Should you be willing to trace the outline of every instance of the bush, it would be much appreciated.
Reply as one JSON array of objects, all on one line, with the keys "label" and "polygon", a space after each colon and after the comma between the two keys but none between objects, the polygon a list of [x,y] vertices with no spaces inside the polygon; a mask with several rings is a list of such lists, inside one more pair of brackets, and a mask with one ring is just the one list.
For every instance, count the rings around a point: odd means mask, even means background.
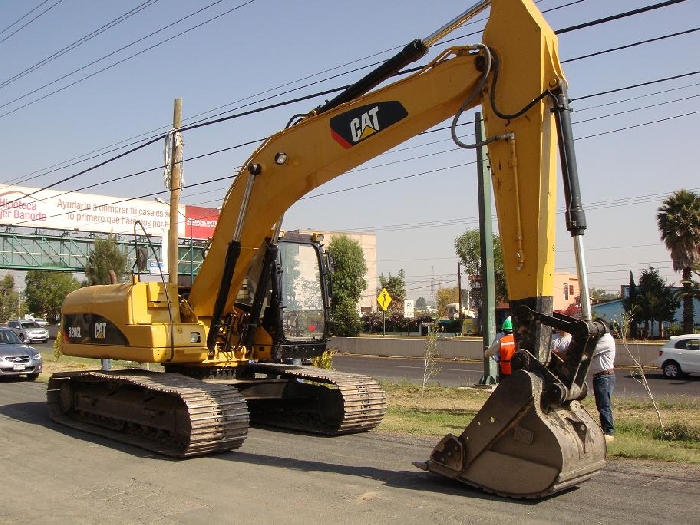
[{"label": "bush", "polygon": [[53,354],[56,362],[58,362],[61,356],[63,355],[62,350],[62,332],[60,329],[56,336],[53,346]]},{"label": "bush", "polygon": [[311,358],[311,364],[318,368],[332,370],[333,368],[333,356],[337,353],[337,349],[327,349],[322,355],[317,357]]},{"label": "bush", "polygon": [[[421,323],[431,323],[435,320],[430,316],[425,314],[420,316],[409,319],[400,314],[392,314],[386,316],[386,331],[391,332],[406,333],[419,331],[419,327]],[[373,312],[368,314],[364,314],[361,319],[362,329],[363,333],[382,333],[384,320],[382,312]]]},{"label": "bush", "polygon": [[355,304],[353,304],[348,301],[344,301],[336,306],[331,316],[331,323],[330,327],[332,335],[344,337],[349,337],[358,336],[362,328],[362,324],[358,315]]}]

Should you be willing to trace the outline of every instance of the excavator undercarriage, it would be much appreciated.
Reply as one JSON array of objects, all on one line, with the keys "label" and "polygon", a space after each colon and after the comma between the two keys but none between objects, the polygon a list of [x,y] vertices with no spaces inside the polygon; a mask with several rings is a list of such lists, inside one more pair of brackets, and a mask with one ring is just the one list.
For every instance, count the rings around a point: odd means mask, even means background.
[{"label": "excavator undercarriage", "polygon": [[187,457],[226,451],[239,448],[246,438],[249,425],[249,418],[245,400],[236,389],[223,385],[211,385],[177,374],[168,374],[133,370],[109,372],[96,371],[56,373],[50,377],[47,393],[51,419],[67,426],[110,438],[169,456]]},{"label": "excavator undercarriage", "polygon": [[47,393],[51,418],[59,423],[166,455],[182,458],[232,450],[240,447],[246,438],[249,424],[282,428],[298,431],[328,435],[337,435],[371,430],[381,422],[386,410],[386,395],[377,382],[369,377],[306,366],[255,363],[247,370],[258,376],[248,380],[239,380],[228,376],[227,369],[189,369],[197,378],[170,372],[163,373],[132,370],[109,372],[99,371],[58,373],[51,376]]}]

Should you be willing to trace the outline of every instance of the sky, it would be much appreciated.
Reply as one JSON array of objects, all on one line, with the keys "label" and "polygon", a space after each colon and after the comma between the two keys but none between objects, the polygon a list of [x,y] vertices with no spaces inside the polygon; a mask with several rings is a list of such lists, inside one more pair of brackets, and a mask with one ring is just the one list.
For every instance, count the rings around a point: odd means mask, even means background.
[{"label": "sky", "polygon": [[[271,0],[123,0],[116,2],[85,0],[30,0],[0,3],[0,149],[2,156],[0,183],[83,192],[125,198],[168,198],[162,177],[163,141],[84,173],[79,173],[166,131],[172,125],[173,99],[182,98],[183,125],[285,103],[278,107],[185,132],[183,204],[218,208],[237,170],[263,138],[285,127],[291,115],[304,113],[333,96],[316,94],[352,83],[414,39],[426,37],[472,4],[459,1],[420,2],[415,0],[335,2],[324,0],[275,1]],[[659,236],[655,215],[664,198],[682,188],[700,192],[696,155],[700,102],[700,1],[687,0],[660,9],[560,34],[559,49],[574,111],[572,118],[582,197],[588,225],[584,240],[589,286],[614,292],[652,265],[671,284],[681,281]],[[377,272],[389,276],[404,270],[408,298],[432,298],[439,287],[457,286],[456,237],[478,225],[475,158],[473,152],[454,147],[446,122],[312,191],[286,213],[283,228],[377,233]],[[555,31],[655,4],[661,0],[544,0],[536,3]],[[557,217],[556,271],[575,272],[572,244],[560,212]],[[451,46],[478,43],[488,11],[449,35]],[[420,63],[424,64],[446,46],[439,42]],[[563,193],[559,191],[559,209],[563,209]],[[374,294],[376,282],[365,293]]]}]

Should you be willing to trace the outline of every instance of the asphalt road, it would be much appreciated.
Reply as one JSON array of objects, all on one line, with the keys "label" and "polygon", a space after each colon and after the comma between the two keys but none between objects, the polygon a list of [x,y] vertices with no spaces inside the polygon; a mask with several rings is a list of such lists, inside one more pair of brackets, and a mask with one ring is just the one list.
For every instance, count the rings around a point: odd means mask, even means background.
[{"label": "asphalt road", "polygon": [[242,447],[235,452],[185,460],[173,460],[57,425],[49,419],[45,398],[46,384],[3,379],[0,385],[0,450],[3,477],[1,523],[113,524],[132,523],[184,524],[277,523],[448,524],[464,523],[525,524],[633,523],[637,524],[686,523],[693,521],[700,492],[700,466],[632,461],[610,461],[601,473],[579,487],[539,501],[521,501],[498,498],[450,480],[415,469],[410,462],[427,458],[437,440],[372,432],[333,438],[252,429]]},{"label": "asphalt road", "polygon": [[[382,380],[407,381],[421,384],[424,370],[423,360],[414,358],[389,358],[349,355],[335,355],[333,359],[333,367],[340,371],[366,375]],[[483,375],[483,367],[481,363],[446,360],[439,360],[440,373],[431,379],[431,383],[446,386],[469,386],[478,384]],[[652,394],[656,397],[676,396],[681,395],[700,397],[700,375],[690,376],[675,380],[664,379],[659,369],[644,370]],[[615,396],[647,396],[647,391],[643,384],[631,375],[631,369],[619,368],[616,374]],[[589,383],[589,392],[593,391]]]},{"label": "asphalt road", "polygon": [[[423,376],[423,360],[414,358],[393,358],[338,354],[334,356],[333,365],[339,371],[362,374],[382,380],[405,381],[421,384]],[[446,386],[470,386],[478,384],[483,375],[483,367],[482,363],[447,360],[439,360],[440,372],[429,382]],[[693,375],[674,380],[663,379],[660,369],[646,369],[645,375],[652,393],[655,397],[660,397],[684,395],[696,397],[700,397],[700,375]],[[616,377],[615,396],[647,396],[646,388],[641,381],[631,376],[631,369],[619,368]],[[43,344],[32,345],[44,353],[52,351],[53,340]],[[589,392],[592,392],[592,386],[589,379]]]}]

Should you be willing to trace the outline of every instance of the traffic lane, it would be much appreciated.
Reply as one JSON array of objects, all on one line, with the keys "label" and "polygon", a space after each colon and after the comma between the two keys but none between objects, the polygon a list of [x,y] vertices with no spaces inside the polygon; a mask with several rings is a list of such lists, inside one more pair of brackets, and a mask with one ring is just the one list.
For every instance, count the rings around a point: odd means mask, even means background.
[{"label": "traffic lane", "polygon": [[[337,354],[333,357],[333,365],[338,371],[367,375],[381,380],[402,381],[418,384],[422,383],[424,372],[423,360],[416,358],[393,358]],[[437,366],[441,368],[438,373],[430,379],[430,384],[437,384],[450,387],[469,386],[479,383],[483,375],[483,367],[482,363],[450,360],[437,360]],[[664,379],[659,369],[645,370],[645,376],[650,390],[655,397],[662,397],[684,395],[700,398],[700,376],[688,376],[673,380]],[[616,382],[614,395],[624,397],[645,397],[649,394],[640,378],[632,375],[632,369],[618,368],[616,374]],[[589,376],[588,383],[589,391],[592,395],[592,384]]]},{"label": "traffic lane", "polygon": [[[414,383],[422,383],[425,367],[422,359],[414,358],[395,358],[336,354],[333,358],[333,365],[338,371],[366,375],[383,380]],[[436,360],[439,371],[430,379],[429,383],[445,386],[465,386],[479,383],[483,375],[483,366],[479,363],[448,360]]]},{"label": "traffic lane", "polygon": [[[424,367],[423,360],[419,358],[393,358],[370,356],[336,354],[333,359],[334,367],[339,371],[362,374],[383,380],[421,384],[423,379]],[[438,373],[430,379],[429,383],[452,387],[478,385],[483,376],[483,363],[440,359],[436,361],[440,369]],[[645,374],[651,392],[656,397],[686,395],[700,398],[700,375],[693,375],[671,380],[664,378],[660,369],[646,369]],[[644,397],[648,395],[645,387],[639,379],[632,376],[632,369],[617,368],[614,396]],[[44,353],[53,351],[53,340],[46,343],[32,344],[36,349]],[[589,391],[592,395],[592,384],[589,376],[588,383]],[[96,360],[96,368],[100,367],[99,360]]]}]

